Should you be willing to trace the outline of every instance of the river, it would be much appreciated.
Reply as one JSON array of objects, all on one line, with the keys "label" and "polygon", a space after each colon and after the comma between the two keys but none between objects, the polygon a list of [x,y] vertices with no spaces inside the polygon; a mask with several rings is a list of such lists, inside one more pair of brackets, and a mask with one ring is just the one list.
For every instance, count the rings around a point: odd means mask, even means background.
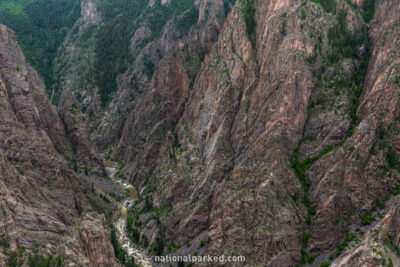
[{"label": "river", "polygon": [[104,164],[106,166],[106,170],[110,178],[111,179],[121,185],[124,189],[128,191],[127,197],[120,203],[118,208],[113,215],[112,220],[115,227],[118,240],[120,245],[126,252],[126,256],[129,258],[134,258],[136,264],[137,264],[141,267],[148,267],[153,266],[150,258],[146,255],[142,249],[137,247],[133,242],[131,242],[127,234],[126,227],[126,220],[128,216],[128,211],[138,197],[136,189],[131,185],[126,182],[119,179],[116,175],[118,171],[119,166],[117,163],[109,161],[105,161]]}]

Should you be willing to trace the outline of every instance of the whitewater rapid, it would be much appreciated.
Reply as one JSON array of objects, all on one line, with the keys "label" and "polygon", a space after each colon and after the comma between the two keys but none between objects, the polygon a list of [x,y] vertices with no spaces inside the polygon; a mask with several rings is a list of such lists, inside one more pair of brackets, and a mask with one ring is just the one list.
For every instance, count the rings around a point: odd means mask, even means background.
[{"label": "whitewater rapid", "polygon": [[153,265],[150,258],[145,254],[143,250],[139,248],[132,242],[130,240],[127,234],[126,227],[126,220],[128,216],[128,211],[138,197],[136,189],[131,185],[114,176],[118,171],[118,164],[113,162],[107,162],[108,167],[105,168],[110,178],[111,179],[121,185],[129,193],[126,199],[121,202],[118,209],[114,214],[112,219],[116,232],[119,244],[126,252],[126,256],[129,258],[134,258],[135,263],[142,267],[152,267]]}]

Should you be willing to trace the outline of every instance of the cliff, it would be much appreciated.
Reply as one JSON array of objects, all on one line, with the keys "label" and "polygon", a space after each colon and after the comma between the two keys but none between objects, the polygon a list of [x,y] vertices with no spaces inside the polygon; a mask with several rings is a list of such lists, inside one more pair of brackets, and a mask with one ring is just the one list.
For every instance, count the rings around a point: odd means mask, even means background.
[{"label": "cliff", "polygon": [[92,203],[100,200],[97,196],[88,196],[86,192],[90,186],[81,176],[70,169],[67,160],[72,154],[72,149],[63,124],[56,109],[47,98],[43,83],[33,68],[27,63],[15,39],[14,33],[4,25],[0,25],[0,192],[0,266],[13,266],[18,262],[27,264],[33,260],[40,264],[37,257],[44,256],[52,266],[62,266],[61,264],[71,266],[117,266],[109,238],[108,229],[104,227],[107,220],[92,207]]},{"label": "cliff", "polygon": [[[53,90],[53,102],[58,104],[61,120],[44,95],[43,86],[32,68],[26,65],[16,43],[2,57],[11,57],[3,67],[4,117],[11,126],[5,127],[3,141],[4,167],[16,169],[14,177],[36,175],[47,185],[38,188],[47,192],[51,170],[66,168],[67,164],[59,154],[77,159],[77,171],[87,169],[90,174],[105,175],[99,152],[121,164],[118,175],[136,187],[140,196],[127,213],[128,231],[133,241],[151,254],[241,255],[246,257],[246,265],[289,266],[303,265],[316,266],[382,266],[399,264],[398,195],[400,191],[399,160],[399,115],[400,61],[399,46],[400,4],[398,0],[368,0],[364,1],[224,0],[120,1],[116,3],[85,0],[81,5],[81,16],[67,35],[55,58],[54,73],[60,82]],[[81,191],[87,186],[76,179],[73,171],[52,171],[60,177],[60,186],[72,192],[65,209],[73,218],[93,210],[92,204],[85,201]],[[34,162],[24,163],[30,150],[38,154]],[[42,194],[44,198],[36,203],[54,203],[55,210],[58,201],[47,201],[48,194]],[[16,221],[3,216],[10,228]],[[2,214],[22,214],[9,208]],[[89,236],[86,230],[80,233],[82,242]],[[27,153],[16,153],[17,143]],[[108,246],[103,249],[98,255],[108,255]],[[104,233],[101,227],[93,226],[97,233]],[[76,221],[59,222],[72,226]],[[90,251],[95,248],[91,244],[84,247]],[[20,190],[15,184],[12,192]],[[90,261],[94,258],[82,253]]]}]

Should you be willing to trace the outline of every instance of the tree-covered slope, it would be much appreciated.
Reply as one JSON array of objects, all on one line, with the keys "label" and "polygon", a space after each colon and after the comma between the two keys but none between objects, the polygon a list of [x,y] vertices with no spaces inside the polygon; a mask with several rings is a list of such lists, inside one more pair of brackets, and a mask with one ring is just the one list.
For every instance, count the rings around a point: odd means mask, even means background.
[{"label": "tree-covered slope", "polygon": [[[163,6],[158,0],[152,6],[145,0],[119,0],[115,1],[101,1],[99,7],[104,22],[98,30],[96,37],[95,49],[96,53],[96,71],[95,75],[96,83],[100,90],[101,102],[104,107],[111,99],[110,94],[114,93],[117,89],[116,77],[118,74],[126,71],[129,64],[133,62],[136,55],[130,52],[129,47],[132,35],[142,26],[148,27],[152,32],[151,36],[142,42],[143,47],[149,42],[157,38],[167,21],[176,16],[182,16],[181,21],[178,26],[183,31],[187,31],[197,21],[198,13],[197,9],[193,5],[194,0],[178,0]],[[152,66],[149,63],[147,67],[149,73],[151,73]]]},{"label": "tree-covered slope", "polygon": [[80,0],[5,0],[0,2],[0,23],[4,24],[14,30],[18,41],[29,63],[31,63],[45,79],[48,91],[54,78],[52,74],[52,65],[55,55],[65,36],[68,31],[79,17],[80,9]]}]

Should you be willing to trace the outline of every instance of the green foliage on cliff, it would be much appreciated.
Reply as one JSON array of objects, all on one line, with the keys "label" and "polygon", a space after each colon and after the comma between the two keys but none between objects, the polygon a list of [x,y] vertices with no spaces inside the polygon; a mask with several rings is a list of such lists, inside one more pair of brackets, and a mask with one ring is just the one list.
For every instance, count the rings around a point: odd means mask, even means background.
[{"label": "green foliage on cliff", "polygon": [[134,258],[130,258],[126,261],[125,266],[126,267],[137,267],[140,265],[135,264]]},{"label": "green foliage on cliff", "polygon": [[95,51],[97,56],[95,66],[96,70],[95,79],[99,88],[102,104],[105,105],[111,100],[109,95],[117,90],[116,78],[117,74],[126,70],[130,58],[129,49],[129,42],[135,27],[135,19],[139,16],[141,11],[145,8],[147,1],[143,0],[134,1],[126,0],[117,0],[115,1],[102,1],[100,7],[102,17],[104,24],[98,31],[96,36]]},{"label": "green foliage on cliff", "polygon": [[375,9],[375,0],[366,0],[363,5],[362,12],[363,17],[365,21],[367,23],[371,21],[374,15]]},{"label": "green foliage on cliff", "polygon": [[324,10],[326,12],[330,13],[334,13],[336,10],[336,1],[334,0],[312,0],[312,1],[320,4]]},{"label": "green foliage on cliff", "polygon": [[[193,6],[194,0],[176,0],[167,5],[161,5],[161,1],[157,0],[152,7],[148,6],[148,0],[101,0],[99,7],[102,17],[103,23],[97,32],[95,47],[96,56],[95,69],[95,78],[101,98],[102,105],[105,106],[111,101],[112,95],[117,89],[116,75],[127,70],[128,65],[134,61],[136,55],[131,52],[129,48],[131,39],[136,30],[143,26],[148,27],[152,32],[152,36],[146,42],[158,37],[164,26],[171,18],[176,17],[183,16],[177,25],[178,30],[185,32],[197,21],[198,15],[198,10]],[[154,66],[152,62],[147,59],[145,66],[145,71],[150,79],[154,72]]]},{"label": "green foliage on cliff", "polygon": [[[329,42],[331,49],[328,54],[327,59],[329,64],[333,64],[344,58],[354,58],[359,59],[361,58],[360,54],[358,50],[361,46],[367,44],[367,31],[365,27],[358,31],[354,34],[347,29],[346,20],[347,15],[345,10],[341,9],[339,12],[337,22],[329,29],[328,34]],[[364,73],[359,73],[362,77],[355,77],[358,78],[363,78]],[[361,66],[366,69],[367,66]],[[355,82],[359,82],[358,80]]]},{"label": "green foliage on cliff", "polygon": [[64,260],[61,256],[54,256],[50,254],[46,256],[39,253],[37,251],[33,253],[29,253],[27,257],[25,252],[27,248],[21,246],[15,251],[7,251],[7,248],[4,248],[4,253],[7,257],[7,267],[17,267],[21,266],[38,267],[59,267],[63,266]]},{"label": "green foliage on cliff", "polygon": [[400,86],[400,75],[396,75],[398,76],[395,76],[394,83],[395,84],[399,86]]},{"label": "green foliage on cliff", "polygon": [[256,44],[256,28],[255,15],[254,0],[240,0],[240,10],[245,20],[248,37],[253,46],[254,48]]},{"label": "green foliage on cliff", "polygon": [[122,248],[119,245],[117,237],[116,230],[113,223],[110,223],[111,235],[111,243],[114,249],[115,257],[116,255],[117,259],[123,263],[125,263],[126,258],[125,260],[126,251]]},{"label": "green foliage on cliff", "polygon": [[228,14],[232,8],[236,1],[237,0],[223,0],[225,15],[229,15]]},{"label": "green foliage on cliff", "polygon": [[361,217],[361,225],[364,226],[369,225],[374,219],[374,218],[369,210],[368,212],[367,212],[363,215]]},{"label": "green foliage on cliff", "polygon": [[162,233],[159,233],[157,237],[156,238],[154,245],[152,247],[152,251],[155,255],[160,256],[162,256],[164,254],[164,250],[166,243],[165,238]]},{"label": "green foliage on cliff", "polygon": [[[357,60],[358,64],[354,72],[350,78],[346,77],[336,77],[333,82],[329,82],[326,86],[332,88],[351,88],[353,92],[349,114],[351,121],[351,127],[349,134],[350,136],[352,130],[358,122],[357,111],[359,104],[359,98],[362,92],[363,84],[367,69],[370,56],[369,45],[369,41],[366,27],[363,27],[354,33],[347,29],[346,20],[346,10],[342,9],[338,12],[337,21],[328,31],[329,47],[322,57],[327,68],[341,68],[342,61],[346,58]],[[332,78],[322,73],[321,78],[332,80]]]},{"label": "green foliage on cliff", "polygon": [[391,241],[393,240],[391,240],[387,237],[386,236],[383,240],[383,242],[385,245],[386,246],[399,257],[400,257],[400,248]]},{"label": "green foliage on cliff", "polygon": [[59,267],[63,266],[63,258],[59,257],[61,256],[54,257],[51,255],[49,255],[46,257],[37,253],[32,254],[34,255],[29,254],[28,257],[28,266],[33,267],[51,267],[49,266]]},{"label": "green foliage on cliff", "polygon": [[24,53],[27,60],[39,73],[44,78],[48,91],[50,87],[54,80],[52,69],[53,62],[57,51],[69,29],[71,28],[79,16],[80,12],[80,0],[5,0],[0,2],[0,23],[4,24],[15,31],[17,39]]},{"label": "green foliage on cliff", "polygon": [[198,9],[194,6],[191,7],[193,8],[191,8],[186,12],[184,14],[177,24],[177,27],[179,31],[185,33],[189,31],[192,25],[196,24],[198,20],[199,14],[199,13]]},{"label": "green foliage on cliff", "polygon": [[347,232],[345,236],[345,238],[342,242],[337,245],[337,248],[335,253],[336,257],[340,255],[343,251],[355,237],[355,236]]},{"label": "green foliage on cliff", "polygon": [[10,238],[8,234],[6,234],[6,235],[2,237],[1,242],[0,244],[2,245],[4,249],[8,249],[10,246]]}]

